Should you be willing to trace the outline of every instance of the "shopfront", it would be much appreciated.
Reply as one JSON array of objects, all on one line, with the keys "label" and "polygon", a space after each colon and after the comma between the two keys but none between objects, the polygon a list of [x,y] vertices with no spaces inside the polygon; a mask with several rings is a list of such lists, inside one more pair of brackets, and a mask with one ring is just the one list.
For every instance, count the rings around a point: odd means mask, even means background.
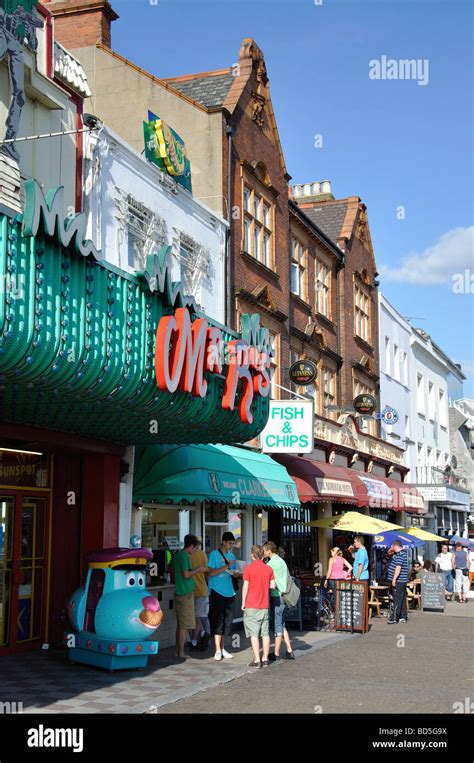
[{"label": "shopfront", "polygon": [[[194,446],[150,446],[136,450],[134,485],[134,510],[139,517],[140,525],[135,525],[136,532],[141,532],[142,544],[152,549],[156,563],[157,577],[148,581],[168,614],[160,631],[161,645],[173,643],[175,625],[172,600],[174,587],[167,577],[167,556],[183,547],[184,536],[189,532],[203,539],[203,547],[207,554],[220,545],[222,534],[227,531],[232,532],[236,540],[233,552],[240,562],[249,562],[252,543],[261,543],[268,539],[268,514],[300,507],[295,485],[285,468],[267,456],[249,448],[218,445]],[[234,610],[239,619],[239,600]]]},{"label": "shopfront", "polygon": [[[0,277],[15,288],[0,292],[0,492],[0,654],[60,642],[63,610],[69,594],[83,582],[87,552],[131,542],[130,505],[127,512],[127,487],[133,472],[133,446],[159,443],[240,442],[256,436],[265,424],[268,413],[266,369],[270,361],[266,336],[253,317],[249,317],[245,337],[207,318],[171,277],[168,246],[148,258],[145,270],[135,275],[112,266],[85,236],[87,218],[81,213],[67,220],[60,188],[45,196],[35,180],[26,181],[24,214],[13,218],[0,213]],[[183,512],[182,519],[174,517],[168,535],[180,538],[185,531]],[[220,520],[214,516],[208,523],[209,542],[213,542]],[[190,529],[195,515],[185,510]],[[164,520],[154,514],[156,527]],[[237,521],[230,513],[225,524]]]}]

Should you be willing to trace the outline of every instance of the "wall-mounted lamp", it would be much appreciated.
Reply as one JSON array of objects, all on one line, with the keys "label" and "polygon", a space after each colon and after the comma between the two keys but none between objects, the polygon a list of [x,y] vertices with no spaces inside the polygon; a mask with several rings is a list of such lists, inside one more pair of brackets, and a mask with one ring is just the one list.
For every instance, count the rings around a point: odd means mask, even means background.
[{"label": "wall-mounted lamp", "polygon": [[259,508],[256,512],[257,519],[262,519],[263,517],[263,510]]}]

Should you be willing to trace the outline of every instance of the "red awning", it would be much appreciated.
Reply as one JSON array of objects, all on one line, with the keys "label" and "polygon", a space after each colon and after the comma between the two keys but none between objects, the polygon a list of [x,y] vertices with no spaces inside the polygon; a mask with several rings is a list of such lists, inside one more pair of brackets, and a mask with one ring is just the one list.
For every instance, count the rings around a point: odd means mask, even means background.
[{"label": "red awning", "polygon": [[347,467],[337,466],[303,457],[287,454],[276,454],[272,457],[284,466],[296,484],[301,503],[306,503],[327,501],[350,504],[360,507],[365,507],[404,511],[416,512],[424,508],[423,498],[412,485],[379,476],[358,472]]},{"label": "red awning", "polygon": [[284,466],[296,484],[301,503],[330,501],[355,505],[361,507],[367,505],[368,499],[367,491],[356,472],[346,467],[337,466],[303,457],[287,454],[276,454],[272,457]]}]

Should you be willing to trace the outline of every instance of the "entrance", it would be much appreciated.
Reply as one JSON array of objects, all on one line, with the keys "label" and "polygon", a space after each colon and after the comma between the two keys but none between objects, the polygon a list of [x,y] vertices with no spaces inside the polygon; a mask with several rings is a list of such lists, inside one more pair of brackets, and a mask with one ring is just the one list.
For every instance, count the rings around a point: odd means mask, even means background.
[{"label": "entrance", "polygon": [[37,647],[46,640],[49,529],[50,525],[50,492],[31,489],[13,490],[9,488],[0,488],[0,654],[4,654],[22,651]]}]

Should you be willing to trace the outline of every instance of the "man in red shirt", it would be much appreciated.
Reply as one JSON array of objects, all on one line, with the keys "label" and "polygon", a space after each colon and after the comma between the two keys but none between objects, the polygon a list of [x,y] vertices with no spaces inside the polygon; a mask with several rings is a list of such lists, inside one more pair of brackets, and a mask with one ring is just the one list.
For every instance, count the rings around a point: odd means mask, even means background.
[{"label": "man in red shirt", "polygon": [[[251,639],[251,643],[255,659],[248,666],[258,668],[269,665],[270,636],[269,631],[269,593],[271,588],[275,588],[275,580],[272,568],[263,562],[263,549],[258,545],[253,545],[251,551],[252,563],[245,568],[243,575],[242,608],[244,615],[244,626],[246,636]],[[260,662],[260,652],[259,637],[262,637],[263,653],[263,660]]]}]

